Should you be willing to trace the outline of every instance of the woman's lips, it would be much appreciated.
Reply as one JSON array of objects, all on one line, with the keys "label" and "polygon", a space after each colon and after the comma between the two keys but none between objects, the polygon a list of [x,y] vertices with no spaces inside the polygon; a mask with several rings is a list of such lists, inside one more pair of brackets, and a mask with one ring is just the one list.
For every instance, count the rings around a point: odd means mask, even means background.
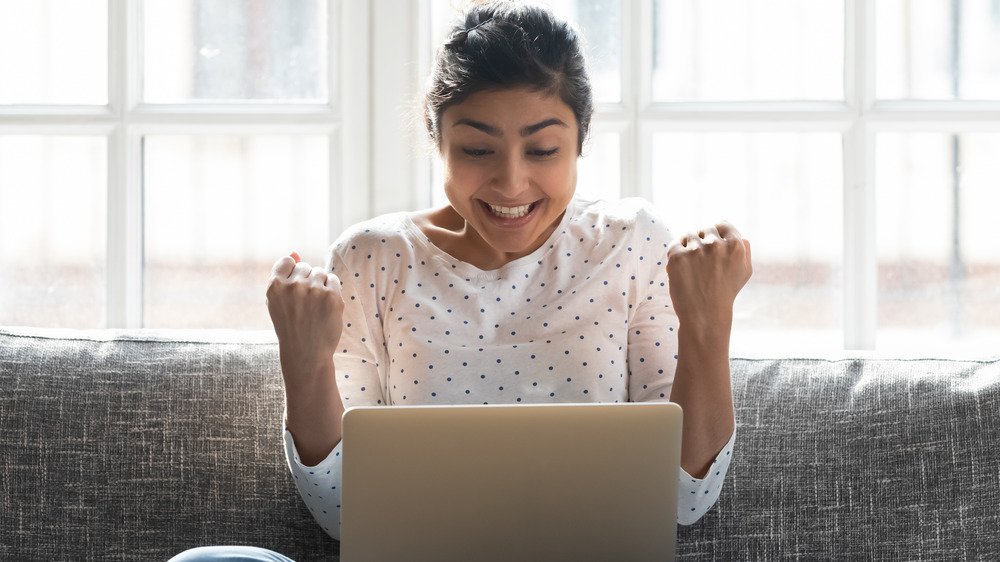
[{"label": "woman's lips", "polygon": [[[542,199],[528,204],[528,210],[526,214],[522,216],[503,216],[492,209],[489,203],[484,201],[480,201],[484,211],[488,218],[496,225],[505,228],[518,228],[532,221],[542,201]],[[518,205],[508,206],[504,205],[504,207],[515,209],[526,205]]]}]

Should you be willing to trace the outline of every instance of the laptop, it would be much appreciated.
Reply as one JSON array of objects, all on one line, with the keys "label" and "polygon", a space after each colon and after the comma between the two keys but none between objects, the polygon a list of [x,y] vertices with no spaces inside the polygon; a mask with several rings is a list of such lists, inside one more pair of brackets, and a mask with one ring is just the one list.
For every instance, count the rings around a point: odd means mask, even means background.
[{"label": "laptop", "polygon": [[472,405],[364,407],[348,408],[343,417],[343,478],[340,557],[346,562],[408,560],[465,561],[522,560],[672,560],[675,552],[677,496],[683,413],[676,403],[627,403],[617,404]]}]

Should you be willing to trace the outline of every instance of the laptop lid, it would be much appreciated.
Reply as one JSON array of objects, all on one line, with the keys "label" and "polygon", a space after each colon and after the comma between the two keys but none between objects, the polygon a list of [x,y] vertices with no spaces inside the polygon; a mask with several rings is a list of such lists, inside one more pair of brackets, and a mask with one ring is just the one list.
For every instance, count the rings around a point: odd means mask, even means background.
[{"label": "laptop lid", "polygon": [[676,403],[628,403],[618,404],[471,405],[366,407],[348,408],[343,417],[343,483],[341,517],[341,558],[348,562],[367,560],[673,560],[676,536],[677,491],[683,411]]}]

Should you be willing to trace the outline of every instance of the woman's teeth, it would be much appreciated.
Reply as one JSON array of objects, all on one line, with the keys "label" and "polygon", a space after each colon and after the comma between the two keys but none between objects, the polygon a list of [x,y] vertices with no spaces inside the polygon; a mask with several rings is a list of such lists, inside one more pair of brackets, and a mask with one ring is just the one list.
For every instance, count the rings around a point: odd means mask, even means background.
[{"label": "woman's teeth", "polygon": [[493,212],[493,213],[503,218],[520,218],[526,215],[531,210],[531,205],[524,205],[516,207],[504,207],[486,203]]}]

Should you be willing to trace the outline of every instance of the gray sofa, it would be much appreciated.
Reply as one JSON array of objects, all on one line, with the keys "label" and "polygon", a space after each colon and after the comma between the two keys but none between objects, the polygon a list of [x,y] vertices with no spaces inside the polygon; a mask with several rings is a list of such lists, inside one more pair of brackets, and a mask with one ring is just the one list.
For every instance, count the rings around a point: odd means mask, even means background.
[{"label": "gray sofa", "polygon": [[[185,548],[209,544],[249,544],[272,548],[299,560],[337,559],[338,545],[318,528],[299,498],[286,468],[281,439],[282,391],[276,344],[264,333],[223,332],[78,331],[0,328],[0,560],[166,559]],[[679,529],[678,555],[698,559],[1000,559],[1000,361],[760,359],[732,360],[738,431],[737,450],[721,500],[697,525]]]}]

